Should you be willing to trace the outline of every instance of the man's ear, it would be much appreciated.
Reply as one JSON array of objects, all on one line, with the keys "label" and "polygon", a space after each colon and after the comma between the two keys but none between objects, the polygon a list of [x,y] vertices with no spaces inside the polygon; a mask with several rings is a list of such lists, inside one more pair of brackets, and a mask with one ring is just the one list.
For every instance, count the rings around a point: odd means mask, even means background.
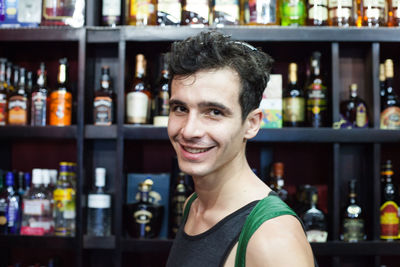
[{"label": "man's ear", "polygon": [[261,123],[262,119],[262,113],[261,109],[257,108],[249,113],[247,117],[245,122],[246,126],[246,131],[244,137],[246,139],[250,139],[256,136],[260,128]]}]

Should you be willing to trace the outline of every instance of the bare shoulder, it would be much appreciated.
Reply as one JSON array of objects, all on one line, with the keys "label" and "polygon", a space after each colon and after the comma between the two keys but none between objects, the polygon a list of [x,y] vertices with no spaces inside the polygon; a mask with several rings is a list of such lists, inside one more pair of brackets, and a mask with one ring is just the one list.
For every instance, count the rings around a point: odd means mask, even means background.
[{"label": "bare shoulder", "polygon": [[248,244],[246,254],[246,266],[269,266],[280,267],[286,266],[309,267],[314,266],[313,254],[302,227],[298,219],[291,215],[283,215],[264,222],[252,236]]}]

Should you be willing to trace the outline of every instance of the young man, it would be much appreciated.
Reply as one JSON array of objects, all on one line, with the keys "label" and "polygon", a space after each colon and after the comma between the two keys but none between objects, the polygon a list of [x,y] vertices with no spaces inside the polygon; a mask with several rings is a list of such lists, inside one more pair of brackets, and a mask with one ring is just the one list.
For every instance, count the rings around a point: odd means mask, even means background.
[{"label": "young man", "polygon": [[[222,266],[231,267],[236,266],[305,267],[314,266],[312,251],[299,221],[290,210],[253,172],[249,166],[245,154],[246,141],[257,135],[262,117],[262,112],[258,107],[269,78],[272,60],[268,55],[243,42],[235,41],[217,32],[203,32],[184,41],[173,44],[170,55],[171,90],[168,135],[176,152],[180,169],[194,178],[195,192],[186,204],[185,216],[170,253],[167,266],[172,267],[197,266],[201,267]],[[275,214],[255,226],[253,221],[250,225],[253,230],[248,236],[248,243],[240,240],[241,250],[237,250],[239,237],[244,230],[245,221],[252,212],[257,210],[258,215],[262,216],[274,209]]]}]

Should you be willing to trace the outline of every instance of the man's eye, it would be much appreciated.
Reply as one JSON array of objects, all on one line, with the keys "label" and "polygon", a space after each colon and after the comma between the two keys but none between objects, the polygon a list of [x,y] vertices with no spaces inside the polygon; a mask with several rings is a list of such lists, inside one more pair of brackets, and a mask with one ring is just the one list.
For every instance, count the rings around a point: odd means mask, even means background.
[{"label": "man's eye", "polygon": [[173,106],[172,110],[175,112],[179,112],[181,113],[186,112],[186,108],[184,106],[180,106],[176,105],[178,106]]},{"label": "man's eye", "polygon": [[210,115],[213,116],[220,116],[224,114],[220,111],[221,110],[216,109],[211,109],[209,112]]}]

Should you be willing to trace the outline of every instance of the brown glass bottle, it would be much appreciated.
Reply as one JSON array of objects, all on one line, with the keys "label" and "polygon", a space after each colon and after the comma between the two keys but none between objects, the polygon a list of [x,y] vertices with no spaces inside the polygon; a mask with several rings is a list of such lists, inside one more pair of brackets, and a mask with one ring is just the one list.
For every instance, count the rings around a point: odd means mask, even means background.
[{"label": "brown glass bottle", "polygon": [[284,178],[283,180],[284,174],[284,164],[281,162],[275,162],[273,165],[273,169],[272,180],[270,185],[271,189],[273,189],[283,201],[287,201],[288,199],[288,193],[286,189],[284,189]]},{"label": "brown glass bottle", "polygon": [[4,58],[0,58],[0,125],[6,125],[8,116],[7,113],[7,93],[6,74],[6,64],[7,60]]},{"label": "brown glass bottle", "polygon": [[[14,92],[10,94],[8,101],[8,125],[26,125],[28,122],[28,97],[25,88],[26,84],[25,83],[25,69],[21,67],[18,73],[19,79],[17,88]],[[14,77],[18,77],[15,74]]]},{"label": "brown glass bottle", "polygon": [[168,118],[170,109],[169,106],[169,77],[168,64],[165,53],[161,58],[161,64],[162,68],[161,73],[161,78],[159,82],[156,90],[155,103],[155,109],[153,121],[153,125],[158,126],[168,126]]},{"label": "brown glass bottle", "polygon": [[103,66],[101,70],[101,74],[100,89],[95,92],[93,106],[93,115],[94,125],[110,125],[113,123],[114,113],[114,100],[115,98],[110,75],[110,70],[109,66]]},{"label": "brown glass bottle", "polygon": [[328,24],[328,0],[307,0],[307,22],[306,20],[307,25],[312,26],[324,26]]},{"label": "brown glass bottle", "polygon": [[199,26],[201,27],[205,25],[209,25],[209,18],[210,8],[209,1],[207,0],[182,0],[182,15],[181,24],[184,25]]},{"label": "brown glass bottle", "polygon": [[396,27],[400,26],[400,13],[398,7],[399,7],[399,3],[398,0],[392,0],[387,2],[389,3],[388,7],[388,17],[387,26],[390,27]]},{"label": "brown glass bottle", "polygon": [[128,0],[127,13],[127,25],[134,25],[138,26],[140,25],[144,26],[149,25],[157,25],[157,0]]},{"label": "brown glass bottle", "polygon": [[353,25],[354,25],[354,19],[353,14],[354,10],[353,3],[355,1],[349,0],[328,0],[328,10],[329,14],[328,19],[328,24],[331,26],[347,27]]},{"label": "brown glass bottle", "polygon": [[36,84],[33,91],[31,95],[31,126],[45,126],[47,123],[47,99],[48,95],[47,80],[47,73],[44,62],[40,63],[40,67],[37,72],[37,79]]},{"label": "brown glass bottle", "polygon": [[305,118],[305,106],[304,91],[299,85],[297,77],[297,63],[290,63],[289,66],[288,84],[286,88],[283,93],[283,126],[288,127],[295,127],[304,126]]},{"label": "brown glass bottle", "polygon": [[340,104],[340,110],[342,117],[346,120],[355,128],[363,128],[368,127],[369,120],[368,119],[368,113],[367,106],[364,100],[358,97],[357,90],[357,84],[351,84],[350,89],[350,97],[348,100],[344,101]]},{"label": "brown glass bottle", "polygon": [[395,94],[393,86],[393,79],[394,75],[393,68],[393,62],[390,58],[385,61],[385,69],[386,83],[385,81],[386,89],[386,94],[384,98],[382,110],[380,118],[380,129],[400,129],[400,104],[398,96]]},{"label": "brown glass bottle", "polygon": [[222,27],[225,25],[237,25],[239,24],[240,16],[240,9],[239,0],[212,0],[212,4],[211,19],[210,17],[211,24],[217,27]]},{"label": "brown glass bottle", "polygon": [[385,24],[385,1],[381,0],[361,0],[362,2],[362,7],[361,5],[363,16],[363,26],[374,27],[384,26]]},{"label": "brown glass bottle", "polygon": [[174,238],[182,222],[183,214],[183,210],[184,204],[191,191],[188,186],[185,179],[185,173],[181,172],[179,172],[175,187],[172,195],[171,202],[171,220],[170,218],[171,227],[170,232],[171,238]]},{"label": "brown glass bottle", "polygon": [[383,63],[381,63],[380,66],[379,78],[380,94],[380,110],[382,111],[384,103],[384,101],[386,94],[385,79],[386,81],[385,71],[385,67]]},{"label": "brown glass bottle", "polygon": [[149,122],[149,119],[151,107],[151,92],[146,80],[146,69],[147,63],[145,58],[143,54],[138,54],[136,57],[135,77],[133,81],[132,85],[126,95],[126,111],[127,123],[136,124],[145,124]]},{"label": "brown glass bottle", "polygon": [[327,89],[324,78],[321,73],[321,52],[314,52],[311,58],[310,66],[311,70],[310,77],[306,87],[306,116],[307,124],[312,127],[318,128],[319,127],[324,127],[327,125],[328,109],[328,100]]}]

